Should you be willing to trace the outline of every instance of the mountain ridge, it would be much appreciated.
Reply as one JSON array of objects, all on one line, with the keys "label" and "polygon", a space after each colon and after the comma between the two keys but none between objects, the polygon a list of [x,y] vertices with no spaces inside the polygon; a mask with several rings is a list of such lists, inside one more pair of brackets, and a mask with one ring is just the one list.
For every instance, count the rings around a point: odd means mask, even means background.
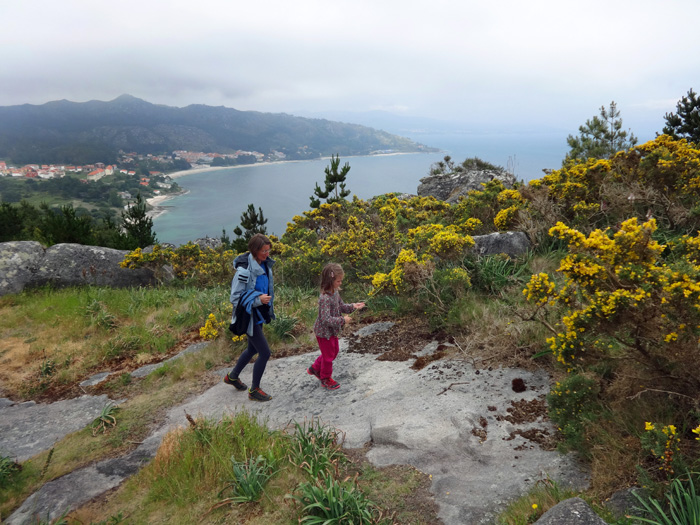
[{"label": "mountain ridge", "polygon": [[7,158],[19,164],[32,162],[53,163],[85,163],[98,161],[109,162],[114,160],[120,150],[146,154],[188,150],[224,153],[237,151],[282,152],[289,159],[307,159],[336,154],[344,156],[369,154],[379,151],[414,152],[419,151],[438,151],[403,137],[365,126],[315,118],[298,117],[284,113],[267,113],[200,104],[178,107],[154,104],[125,93],[110,101],[73,102],[63,99],[39,105],[26,104],[0,107],[0,158]]}]

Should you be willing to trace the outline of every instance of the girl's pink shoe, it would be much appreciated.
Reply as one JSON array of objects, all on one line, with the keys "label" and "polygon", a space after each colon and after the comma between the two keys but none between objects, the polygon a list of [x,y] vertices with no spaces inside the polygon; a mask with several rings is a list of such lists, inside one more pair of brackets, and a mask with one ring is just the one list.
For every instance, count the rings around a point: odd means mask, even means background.
[{"label": "girl's pink shoe", "polygon": [[341,385],[332,378],[328,378],[326,379],[322,379],[321,382],[324,387],[330,390],[334,390],[339,388],[340,386]]}]

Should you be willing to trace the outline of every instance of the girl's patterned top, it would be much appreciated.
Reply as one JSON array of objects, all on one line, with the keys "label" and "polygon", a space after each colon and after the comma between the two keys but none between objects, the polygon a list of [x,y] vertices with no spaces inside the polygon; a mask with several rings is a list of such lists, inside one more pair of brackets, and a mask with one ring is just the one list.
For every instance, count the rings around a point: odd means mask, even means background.
[{"label": "girl's patterned top", "polygon": [[318,317],[314,325],[314,331],[317,337],[329,339],[332,337],[337,337],[345,323],[342,314],[348,314],[353,312],[354,308],[353,304],[345,304],[337,291],[332,294],[322,293],[319,298],[319,310]]}]

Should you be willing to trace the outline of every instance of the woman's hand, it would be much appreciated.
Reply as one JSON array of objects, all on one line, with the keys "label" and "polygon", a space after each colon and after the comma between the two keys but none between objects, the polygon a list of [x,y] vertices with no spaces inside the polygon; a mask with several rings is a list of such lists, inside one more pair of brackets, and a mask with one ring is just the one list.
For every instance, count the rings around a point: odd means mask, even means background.
[{"label": "woman's hand", "polygon": [[271,300],[271,296],[266,294],[263,294],[259,296],[261,303],[267,305]]}]

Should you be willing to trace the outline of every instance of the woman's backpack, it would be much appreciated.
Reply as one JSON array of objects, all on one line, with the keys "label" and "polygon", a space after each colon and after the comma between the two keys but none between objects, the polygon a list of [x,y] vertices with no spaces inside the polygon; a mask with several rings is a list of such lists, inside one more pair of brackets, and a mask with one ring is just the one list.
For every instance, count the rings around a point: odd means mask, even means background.
[{"label": "woman's backpack", "polygon": [[247,312],[246,308],[243,305],[243,301],[239,300],[235,313],[235,317],[233,322],[229,326],[229,330],[234,334],[238,336],[246,334],[249,326],[251,314]]}]

